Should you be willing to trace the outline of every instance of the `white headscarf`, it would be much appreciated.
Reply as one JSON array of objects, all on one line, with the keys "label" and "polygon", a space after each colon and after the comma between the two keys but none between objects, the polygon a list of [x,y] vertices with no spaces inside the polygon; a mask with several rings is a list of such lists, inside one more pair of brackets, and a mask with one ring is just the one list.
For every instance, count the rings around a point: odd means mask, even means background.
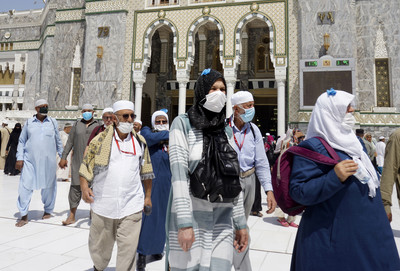
[{"label": "white headscarf", "polygon": [[326,92],[319,96],[311,116],[310,122],[308,127],[306,139],[314,137],[322,137],[332,148],[343,151],[349,155],[358,164],[359,168],[363,168],[368,172],[370,179],[367,183],[369,187],[369,197],[375,197],[377,188],[379,187],[379,180],[375,170],[368,156],[363,150],[363,148],[352,129],[347,125],[343,123],[346,112],[349,105],[354,103],[354,95],[346,92],[337,90],[335,95],[329,95]]},{"label": "white headscarf", "polygon": [[[152,116],[151,123],[152,121],[152,127],[155,128],[155,121],[157,116],[162,116],[166,117],[166,118],[169,123],[168,116],[164,111],[157,111],[153,113]],[[168,124],[167,124],[168,126],[170,125]]]}]

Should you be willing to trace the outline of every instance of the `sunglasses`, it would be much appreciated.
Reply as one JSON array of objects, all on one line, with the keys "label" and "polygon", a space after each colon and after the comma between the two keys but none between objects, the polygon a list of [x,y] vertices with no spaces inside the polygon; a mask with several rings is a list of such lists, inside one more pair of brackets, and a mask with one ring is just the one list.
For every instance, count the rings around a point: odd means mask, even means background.
[{"label": "sunglasses", "polygon": [[133,119],[136,118],[136,114],[130,113],[132,114],[124,114],[120,115],[122,114],[116,114],[122,116],[125,120],[129,119],[130,116],[132,120]]},{"label": "sunglasses", "polygon": [[166,120],[159,120],[154,122],[156,123],[154,124],[166,124],[169,122]]},{"label": "sunglasses", "polygon": [[108,120],[112,120],[113,118],[113,116],[103,116],[103,119]]}]

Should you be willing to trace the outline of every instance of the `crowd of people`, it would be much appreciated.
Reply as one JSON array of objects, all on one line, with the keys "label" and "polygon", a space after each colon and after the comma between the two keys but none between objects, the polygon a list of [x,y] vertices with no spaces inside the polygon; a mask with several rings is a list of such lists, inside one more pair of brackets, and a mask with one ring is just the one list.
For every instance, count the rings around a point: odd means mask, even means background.
[{"label": "crowd of people", "polygon": [[[255,116],[254,97],[249,91],[241,90],[231,96],[232,116],[226,116],[226,83],[222,73],[206,68],[199,77],[195,86],[193,106],[184,114],[178,116],[170,123],[167,109],[162,109],[153,113],[150,127],[144,126],[136,117],[133,102],[122,100],[103,110],[101,123],[95,119],[92,104],[82,105],[82,118],[73,123],[66,123],[61,132],[56,120],[48,116],[48,102],[41,98],[34,103],[37,114],[22,126],[18,122],[12,131],[3,123],[0,146],[0,165],[5,174],[14,175],[21,173],[17,204],[21,216],[15,226],[22,227],[28,223],[28,210],[33,191],[40,189],[44,206],[43,219],[51,218],[57,191],[57,180],[70,182],[69,197],[70,213],[62,225],[71,225],[77,221],[76,213],[81,199],[91,204],[88,248],[96,271],[107,269],[115,242],[117,243],[117,270],[145,270],[147,261],[166,258],[166,270],[237,270],[252,271],[249,253],[250,237],[247,222],[250,215],[262,217],[261,195],[265,195],[268,215],[274,213],[280,226],[298,228],[292,259],[291,270],[400,270],[400,261],[391,228],[391,198],[394,182],[400,195],[399,171],[400,165],[400,128],[393,133],[386,147],[384,136],[374,139],[372,134],[359,129],[354,132],[354,96],[345,92],[331,89],[318,98],[306,134],[295,127],[277,138],[267,133],[264,138],[258,126],[251,122]],[[335,166],[321,164],[300,156],[293,156],[289,193],[293,200],[306,207],[298,226],[295,216],[285,214],[277,204],[272,183],[271,169],[279,163],[281,155],[293,146],[302,147],[329,157],[328,151],[317,137],[321,138],[333,148],[339,158]]]}]

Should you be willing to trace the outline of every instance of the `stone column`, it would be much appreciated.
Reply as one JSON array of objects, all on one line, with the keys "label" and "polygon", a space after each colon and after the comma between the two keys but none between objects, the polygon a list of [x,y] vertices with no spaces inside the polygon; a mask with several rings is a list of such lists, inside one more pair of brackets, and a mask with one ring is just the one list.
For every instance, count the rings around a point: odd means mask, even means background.
[{"label": "stone column", "polygon": [[136,118],[140,120],[141,119],[142,101],[143,89],[143,85],[145,81],[144,79],[142,80],[137,79],[133,82],[135,82],[135,110]]},{"label": "stone column", "polygon": [[22,78],[21,79],[22,71],[21,54],[15,54],[14,75],[14,87],[12,95],[12,110],[16,110],[18,109],[18,105],[19,87],[20,83]]},{"label": "stone column", "polygon": [[204,28],[200,28],[198,32],[199,42],[199,71],[202,72],[205,68],[206,70],[206,54],[207,42],[207,38],[206,31],[204,31]]},{"label": "stone column", "polygon": [[281,135],[285,133],[285,85],[285,80],[281,79],[277,79],[278,97],[278,116],[277,131],[278,135]]},{"label": "stone column", "polygon": [[278,136],[284,134],[285,134],[286,127],[285,112],[286,112],[285,107],[285,100],[286,102],[285,96],[286,86],[285,88],[286,76],[286,66],[275,66],[275,79],[277,84],[278,104],[278,109],[277,134]]},{"label": "stone column", "polygon": [[240,73],[242,74],[246,74],[248,71],[248,36],[247,32],[244,31],[242,34],[242,38],[241,43],[242,45],[241,54]]},{"label": "stone column", "polygon": [[226,112],[226,116],[228,117],[232,115],[232,109],[231,98],[234,93],[236,82],[237,81],[236,68],[233,68],[237,65],[235,63],[234,67],[224,67],[224,75],[227,85],[227,91],[226,89],[227,95]]},{"label": "stone column", "polygon": [[182,80],[181,80],[177,82],[179,82],[179,99],[178,110],[178,114],[184,114],[186,111],[186,90],[188,81]]},{"label": "stone column", "polygon": [[179,84],[179,99],[178,110],[178,114],[182,114],[186,112],[186,93],[187,83],[189,82],[190,76],[190,68],[192,68],[188,65],[186,65],[185,69],[179,69],[177,66],[177,72],[176,77]]}]

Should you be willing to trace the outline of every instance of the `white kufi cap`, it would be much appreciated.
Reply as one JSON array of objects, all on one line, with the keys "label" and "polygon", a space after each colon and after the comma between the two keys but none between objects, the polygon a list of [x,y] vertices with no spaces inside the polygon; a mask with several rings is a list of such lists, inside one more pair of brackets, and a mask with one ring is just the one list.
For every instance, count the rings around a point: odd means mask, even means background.
[{"label": "white kufi cap", "polygon": [[113,112],[116,113],[118,111],[128,109],[134,111],[134,106],[133,102],[125,100],[121,100],[116,102],[113,104]]},{"label": "white kufi cap", "polygon": [[140,120],[136,120],[135,118],[134,123],[140,123],[138,124],[142,125],[142,121]]},{"label": "white kufi cap", "polygon": [[109,107],[105,108],[104,108],[102,112],[102,116],[103,115],[106,113],[113,113],[113,108]]},{"label": "white kufi cap", "polygon": [[82,110],[93,110],[93,108],[92,104],[85,104],[82,106]]},{"label": "white kufi cap", "polygon": [[249,102],[254,101],[253,95],[248,91],[239,91],[232,95],[231,100],[232,106],[234,106],[240,104]]},{"label": "white kufi cap", "polygon": [[35,107],[42,106],[40,105],[48,104],[47,100],[45,99],[40,99],[35,102]]}]

